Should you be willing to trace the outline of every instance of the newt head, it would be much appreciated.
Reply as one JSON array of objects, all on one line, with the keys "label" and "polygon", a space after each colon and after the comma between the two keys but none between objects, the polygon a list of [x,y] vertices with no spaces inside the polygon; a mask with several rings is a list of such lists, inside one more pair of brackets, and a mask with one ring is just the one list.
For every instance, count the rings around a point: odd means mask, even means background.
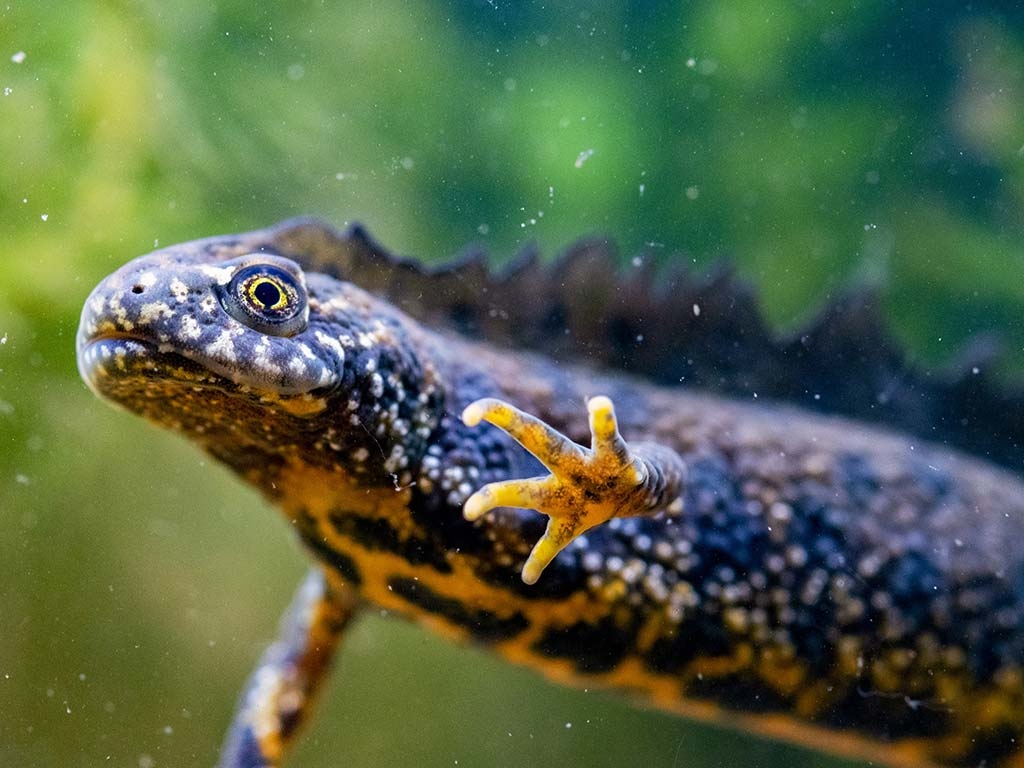
[{"label": "newt head", "polygon": [[97,395],[152,421],[185,434],[252,481],[267,486],[257,467],[289,462],[331,468],[338,466],[365,480],[393,484],[410,473],[439,417],[441,395],[431,366],[422,364],[404,340],[412,325],[404,317],[349,283],[301,268],[301,253],[289,259],[256,233],[242,238],[219,238],[161,250],[130,262],[99,283],[85,303],[77,338],[78,364],[82,377]]}]

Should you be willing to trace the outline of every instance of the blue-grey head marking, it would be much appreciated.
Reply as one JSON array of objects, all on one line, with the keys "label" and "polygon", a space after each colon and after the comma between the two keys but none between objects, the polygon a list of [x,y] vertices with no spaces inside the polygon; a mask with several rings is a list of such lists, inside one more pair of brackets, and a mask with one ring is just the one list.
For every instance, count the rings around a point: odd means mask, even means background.
[{"label": "blue-grey head marking", "polygon": [[303,271],[291,260],[267,253],[251,253],[220,261],[198,262],[195,256],[185,257],[165,250],[132,261],[100,283],[85,303],[78,334],[78,366],[83,377],[95,391],[101,391],[104,379],[125,372],[130,362],[135,371],[147,360],[174,354],[240,386],[281,395],[297,395],[327,388],[337,383],[345,359],[342,346],[323,342],[324,334],[308,326],[310,299]]}]

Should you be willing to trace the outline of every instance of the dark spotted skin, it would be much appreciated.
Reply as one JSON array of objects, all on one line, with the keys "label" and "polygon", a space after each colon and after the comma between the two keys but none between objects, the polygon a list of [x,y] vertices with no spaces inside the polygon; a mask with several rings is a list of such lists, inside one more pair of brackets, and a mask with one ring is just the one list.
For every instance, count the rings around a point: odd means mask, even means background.
[{"label": "dark spotted skin", "polygon": [[[607,685],[664,708],[894,765],[1024,766],[1024,481],[1006,469],[899,434],[768,402],[746,404],[567,365],[541,356],[479,343],[424,327],[390,304],[323,272],[326,245],[308,253],[295,243],[328,242],[330,234],[301,232],[302,224],[176,246],[132,262],[99,285],[85,305],[79,338],[79,365],[96,393],[163,426],[180,431],[278,503],[311,553],[322,590],[302,592],[305,620],[292,620],[276,652],[256,672],[222,758],[222,766],[277,765],[327,664],[303,650],[318,632],[335,642],[359,605],[377,605],[577,685]],[[546,474],[538,462],[498,428],[464,426],[458,414],[480,397],[501,397],[582,443],[590,441],[584,402],[598,393],[612,398],[625,440],[663,445],[682,458],[687,470],[682,513],[613,519],[575,539],[530,586],[519,575],[545,520],[531,511],[500,509],[472,524],[462,514],[467,497],[488,482]],[[231,265],[265,258],[291,268],[308,298],[308,321],[295,335],[270,337],[225,313],[220,296],[232,279]]]}]

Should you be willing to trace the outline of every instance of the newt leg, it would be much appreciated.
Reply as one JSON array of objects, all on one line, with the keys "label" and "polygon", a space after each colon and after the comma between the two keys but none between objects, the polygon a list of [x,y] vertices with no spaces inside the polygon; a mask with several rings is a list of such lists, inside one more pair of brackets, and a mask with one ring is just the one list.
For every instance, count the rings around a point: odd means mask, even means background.
[{"label": "newt leg", "polygon": [[465,408],[462,417],[465,424],[472,427],[485,420],[508,433],[551,471],[549,476],[490,483],[480,488],[464,504],[464,517],[472,522],[496,507],[530,508],[550,517],[545,533],[534,547],[523,568],[522,579],[527,584],[535,583],[544,569],[565,546],[587,530],[612,518],[681,512],[686,468],[682,458],[668,447],[649,443],[627,444],[619,433],[613,405],[609,398],[600,395],[587,402],[592,440],[591,449],[576,444],[547,424],[503,401],[492,398],[477,400]]},{"label": "newt leg", "polygon": [[299,588],[283,621],[278,639],[266,651],[252,675],[243,694],[220,755],[218,768],[272,768],[279,765],[287,748],[294,740],[299,725],[308,718],[319,685],[324,680],[340,637],[356,611],[355,597],[343,587],[335,588],[329,584],[323,571],[318,568],[310,572]]}]

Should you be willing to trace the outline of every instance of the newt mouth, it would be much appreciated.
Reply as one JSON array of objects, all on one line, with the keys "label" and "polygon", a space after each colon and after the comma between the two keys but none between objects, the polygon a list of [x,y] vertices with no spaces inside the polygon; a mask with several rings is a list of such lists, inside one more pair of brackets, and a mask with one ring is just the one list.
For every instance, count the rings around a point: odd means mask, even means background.
[{"label": "newt mouth", "polygon": [[130,381],[149,381],[159,379],[197,386],[215,387],[223,389],[231,382],[202,363],[194,360],[167,345],[162,345],[151,340],[127,334],[114,333],[101,335],[81,341],[79,345],[78,366],[82,377],[95,393],[109,396],[112,388],[122,388]]}]

